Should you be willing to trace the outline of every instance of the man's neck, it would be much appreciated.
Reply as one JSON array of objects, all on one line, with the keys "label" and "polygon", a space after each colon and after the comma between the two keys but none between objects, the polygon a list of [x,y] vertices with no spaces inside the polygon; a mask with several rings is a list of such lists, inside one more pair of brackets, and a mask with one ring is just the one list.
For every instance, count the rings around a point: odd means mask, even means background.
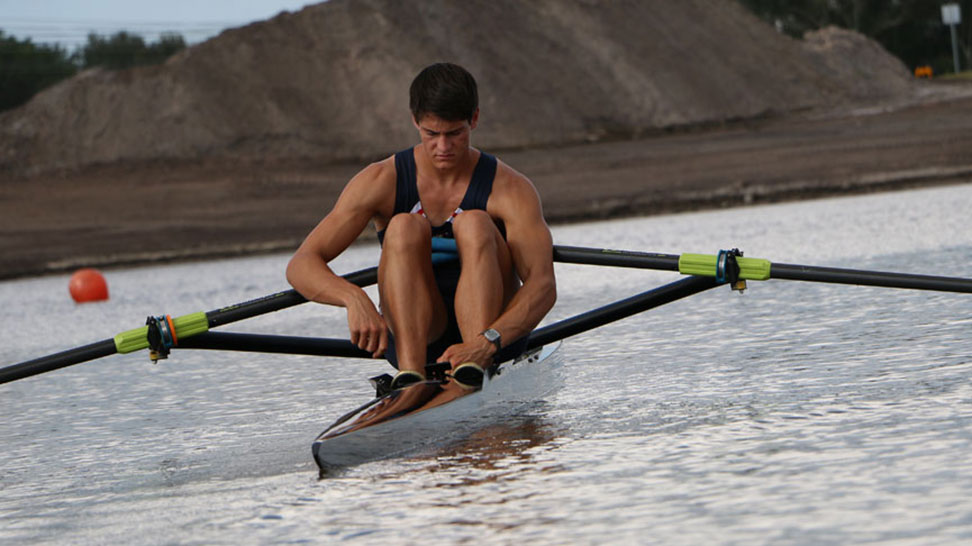
[{"label": "man's neck", "polygon": [[458,160],[452,165],[438,167],[423,148],[419,148],[418,158],[419,156],[418,168],[423,178],[435,184],[444,186],[467,182],[475,159],[479,154],[473,147],[468,147],[458,154]]}]

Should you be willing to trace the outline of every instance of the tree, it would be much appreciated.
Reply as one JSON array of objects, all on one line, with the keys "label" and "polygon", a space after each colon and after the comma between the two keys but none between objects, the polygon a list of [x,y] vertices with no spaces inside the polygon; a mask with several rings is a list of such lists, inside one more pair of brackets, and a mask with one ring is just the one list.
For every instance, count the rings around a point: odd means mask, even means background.
[{"label": "tree", "polygon": [[30,39],[21,41],[0,31],[0,110],[10,109],[26,102],[36,93],[42,89],[76,73],[77,69],[64,49],[58,46],[38,45],[32,43]]},{"label": "tree", "polygon": [[182,36],[174,33],[162,34],[157,42],[147,44],[142,37],[123,31],[110,36],[90,34],[86,45],[69,55],[65,49],[56,45],[33,44],[30,39],[19,40],[0,31],[0,111],[10,109],[25,103],[37,92],[61,80],[72,76],[80,69],[99,66],[111,69],[126,69],[134,66],[162,63],[173,54],[185,48],[186,44]]},{"label": "tree", "polygon": [[911,67],[931,64],[938,73],[952,70],[950,35],[941,18],[941,5],[953,1],[961,4],[965,41],[961,44],[967,68],[972,46],[972,0],[739,0],[741,3],[763,18],[792,36],[800,37],[807,31],[834,25],[854,30],[873,38]]},{"label": "tree", "polygon": [[78,54],[81,65],[85,68],[100,66],[111,69],[123,69],[141,65],[160,64],[173,54],[186,47],[185,42],[181,35],[170,33],[162,34],[159,41],[147,45],[142,37],[122,31],[110,36],[101,36],[93,33],[88,35],[88,41]]}]

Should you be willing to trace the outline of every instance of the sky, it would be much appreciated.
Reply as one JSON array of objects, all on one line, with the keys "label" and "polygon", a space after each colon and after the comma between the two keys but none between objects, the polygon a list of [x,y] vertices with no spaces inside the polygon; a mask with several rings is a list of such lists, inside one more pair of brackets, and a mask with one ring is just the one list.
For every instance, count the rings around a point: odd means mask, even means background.
[{"label": "sky", "polygon": [[0,30],[21,40],[29,38],[35,43],[60,44],[70,51],[86,42],[88,33],[109,34],[124,30],[140,35],[148,41],[156,41],[161,32],[174,32],[181,34],[189,44],[203,41],[216,35],[223,29],[244,25],[251,22],[270,18],[282,11],[297,11],[304,6],[317,3],[321,0],[0,0]]}]

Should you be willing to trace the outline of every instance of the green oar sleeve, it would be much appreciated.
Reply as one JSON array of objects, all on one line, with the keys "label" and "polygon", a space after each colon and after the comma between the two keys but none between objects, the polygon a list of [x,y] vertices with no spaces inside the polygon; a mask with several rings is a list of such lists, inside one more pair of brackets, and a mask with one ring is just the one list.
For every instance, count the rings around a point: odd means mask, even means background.
[{"label": "green oar sleeve", "polygon": [[[208,320],[205,312],[197,312],[172,319],[176,337],[180,339],[208,331],[209,327]],[[117,334],[114,339],[117,352],[123,354],[149,348],[148,335],[148,325]]]},{"label": "green oar sleeve", "polygon": [[[713,277],[717,276],[717,268],[718,256],[686,253],[680,255],[678,264],[680,273],[687,275],[704,276]],[[766,280],[770,278],[772,264],[769,260],[753,258],[737,257],[736,260],[740,269],[739,279],[754,280]]]}]

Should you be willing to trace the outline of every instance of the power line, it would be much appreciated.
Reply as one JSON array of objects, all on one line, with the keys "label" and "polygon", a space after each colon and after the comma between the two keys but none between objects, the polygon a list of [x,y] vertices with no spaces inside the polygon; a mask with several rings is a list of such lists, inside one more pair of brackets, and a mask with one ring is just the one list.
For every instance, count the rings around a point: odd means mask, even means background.
[{"label": "power line", "polygon": [[69,50],[84,46],[90,33],[109,35],[122,31],[141,36],[149,42],[156,41],[165,33],[176,33],[182,35],[188,44],[197,43],[213,37],[225,29],[246,24],[240,21],[130,21],[107,19],[87,19],[14,18],[4,20],[0,25],[0,29],[6,34],[23,40],[29,38],[36,44],[59,45]]}]

